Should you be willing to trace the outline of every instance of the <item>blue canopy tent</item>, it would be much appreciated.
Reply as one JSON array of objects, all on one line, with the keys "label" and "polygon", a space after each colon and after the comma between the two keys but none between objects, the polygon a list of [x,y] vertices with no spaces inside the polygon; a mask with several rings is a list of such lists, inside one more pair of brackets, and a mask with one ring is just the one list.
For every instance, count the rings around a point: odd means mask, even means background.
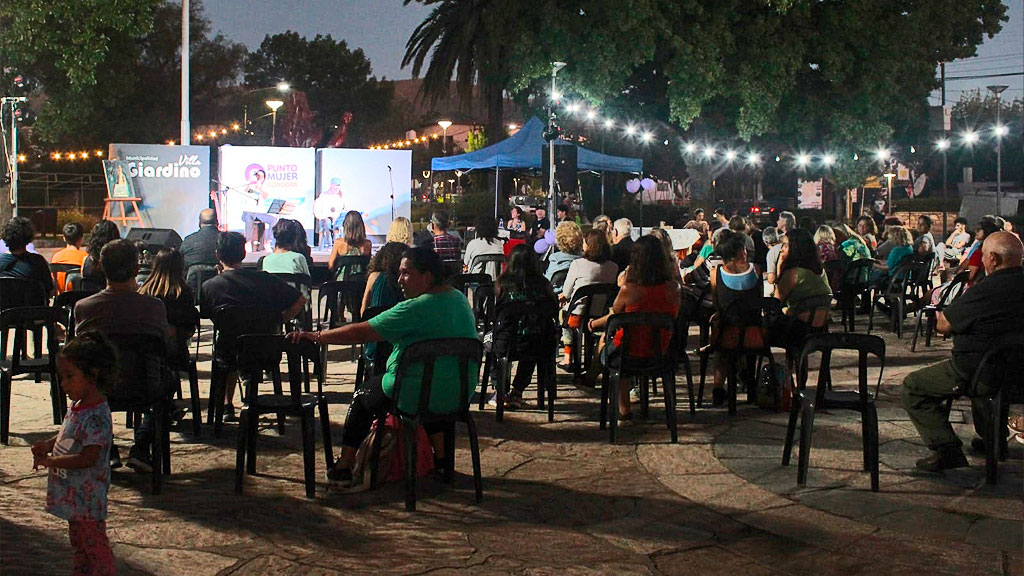
[{"label": "blue canopy tent", "polygon": [[[547,144],[543,137],[545,124],[534,116],[515,135],[492,145],[475,151],[459,155],[432,159],[431,166],[432,171],[487,169],[493,168],[496,172],[495,189],[495,214],[497,218],[498,192],[498,174],[501,168],[540,169],[543,164],[542,147]],[[642,173],[642,159],[614,156],[596,152],[560,139],[554,143],[560,146],[577,146],[577,170],[607,171],[633,173]]]}]

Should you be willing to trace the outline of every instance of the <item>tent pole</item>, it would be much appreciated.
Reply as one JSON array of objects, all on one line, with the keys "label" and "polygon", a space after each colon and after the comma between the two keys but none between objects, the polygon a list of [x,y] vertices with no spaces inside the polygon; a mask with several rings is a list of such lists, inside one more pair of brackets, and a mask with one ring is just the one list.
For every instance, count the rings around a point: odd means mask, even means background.
[{"label": "tent pole", "polygon": [[605,171],[601,170],[601,205],[600,214],[605,214]]},{"label": "tent pole", "polygon": [[499,175],[500,169],[496,164],[495,185],[495,192],[494,215],[496,221],[498,217],[498,204],[499,182]]}]

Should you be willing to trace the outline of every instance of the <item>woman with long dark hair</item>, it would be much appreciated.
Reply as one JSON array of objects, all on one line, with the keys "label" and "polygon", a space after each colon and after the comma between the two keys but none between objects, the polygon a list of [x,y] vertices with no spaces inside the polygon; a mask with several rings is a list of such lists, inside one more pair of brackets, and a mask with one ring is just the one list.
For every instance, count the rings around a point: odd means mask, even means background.
[{"label": "woman with long dark hair", "polygon": [[[297,221],[289,219],[280,219],[273,227],[275,242],[273,252],[262,259],[262,270],[271,273],[296,274],[311,274],[305,255],[299,252],[299,238],[301,225],[296,228]],[[303,242],[305,239],[304,229],[302,230]]]},{"label": "woman with long dark hair", "polygon": [[172,339],[178,329],[186,329],[188,337],[192,334],[198,315],[194,302],[193,292],[186,282],[183,254],[174,248],[161,248],[152,260],[152,269],[147,280],[138,290],[140,294],[155,297],[164,302]]},{"label": "woman with long dark hair", "polygon": [[[495,286],[496,301],[495,306],[496,317],[500,317],[503,309],[511,303],[528,302],[538,318],[550,318],[552,324],[557,312],[557,299],[548,281],[541,272],[539,258],[529,246],[521,243],[511,250],[506,268],[497,279]],[[546,350],[550,351],[555,346],[554,334],[548,333],[546,324],[539,322],[522,323],[514,320],[509,326],[496,326],[493,336],[495,348],[501,351],[509,335],[505,329],[517,329],[519,345],[517,351],[533,358],[540,357]],[[523,407],[522,393],[532,379],[536,361],[530,358],[521,358],[511,388],[505,402],[505,409],[514,410]]]},{"label": "woman with long dark hair", "polygon": [[[482,215],[477,218],[475,229],[476,237],[467,243],[463,263],[466,271],[472,273],[482,273],[487,272],[482,262],[473,267],[473,261],[476,256],[494,254],[503,254],[504,242],[498,235],[498,227],[493,217],[486,215]],[[500,270],[500,265],[497,270],[492,273],[492,277],[496,277]]]},{"label": "woman with long dark hair", "polygon": [[343,236],[335,241],[328,262],[328,267],[334,274],[335,278],[343,280],[346,275],[346,270],[337,268],[335,263],[340,256],[363,255],[370,256],[373,246],[366,236],[364,222],[360,213],[354,210],[348,212],[343,221]]},{"label": "woman with long dark hair", "polygon": [[[678,314],[680,306],[680,285],[674,280],[669,259],[661,241],[651,235],[644,235],[635,242],[630,253],[630,262],[624,272],[624,281],[608,315],[590,321],[589,330],[606,328],[611,316],[617,314],[639,312],[665,314],[675,318]],[[655,336],[652,329],[646,327],[632,335],[629,352],[630,356],[651,356],[655,343]],[[629,393],[632,385],[625,380],[619,388],[618,409],[618,420],[631,422],[632,416]],[[604,364],[622,345],[622,333],[611,334],[611,343],[606,342],[607,333],[601,340],[599,357]],[[662,337],[663,353],[669,344],[668,339]]]},{"label": "woman with long dark hair", "polygon": [[818,249],[810,232],[803,229],[795,229],[787,232],[782,239],[782,250],[780,256],[780,275],[778,283],[778,298],[783,303],[784,311],[788,311],[804,299],[832,294],[827,280],[823,274],[823,267],[818,255]]},{"label": "woman with long dark hair", "polygon": [[116,224],[108,220],[99,220],[92,229],[87,247],[87,255],[83,261],[82,268],[83,290],[96,291],[103,290],[106,286],[106,279],[100,264],[100,252],[105,245],[114,240],[120,239],[120,231]]}]

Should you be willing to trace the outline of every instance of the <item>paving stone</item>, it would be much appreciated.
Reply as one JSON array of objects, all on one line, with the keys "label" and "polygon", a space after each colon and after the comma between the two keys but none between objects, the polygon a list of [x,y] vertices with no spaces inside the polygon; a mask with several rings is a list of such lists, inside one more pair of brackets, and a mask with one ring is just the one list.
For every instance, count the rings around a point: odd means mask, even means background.
[{"label": "paving stone", "polygon": [[131,568],[156,576],[173,576],[179,574],[183,571],[200,576],[207,575],[214,575],[236,564],[238,559],[200,551],[165,548],[143,548],[122,544],[113,544],[114,555]]},{"label": "paving stone", "polygon": [[1019,558],[1024,552],[1024,524],[1017,520],[1009,520],[989,518],[981,518],[972,524],[968,531],[966,538],[967,542],[978,546],[998,549],[1014,555]]}]

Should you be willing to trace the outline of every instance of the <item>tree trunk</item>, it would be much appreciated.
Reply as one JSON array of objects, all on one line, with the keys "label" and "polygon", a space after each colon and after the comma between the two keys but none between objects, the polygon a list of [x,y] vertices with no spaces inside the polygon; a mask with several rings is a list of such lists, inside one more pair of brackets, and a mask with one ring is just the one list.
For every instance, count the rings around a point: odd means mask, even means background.
[{"label": "tree trunk", "polygon": [[487,108],[488,116],[485,131],[488,145],[494,144],[504,139],[506,134],[505,129],[503,103],[503,86],[497,85],[492,83],[485,85],[485,97],[487,101]]}]

